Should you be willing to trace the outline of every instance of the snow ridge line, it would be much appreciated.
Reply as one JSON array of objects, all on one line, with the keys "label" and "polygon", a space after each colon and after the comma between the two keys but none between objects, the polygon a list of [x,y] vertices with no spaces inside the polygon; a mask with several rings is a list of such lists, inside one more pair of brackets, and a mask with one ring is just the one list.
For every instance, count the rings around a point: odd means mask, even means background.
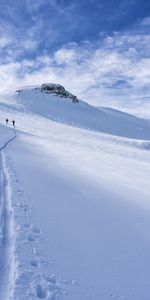
[{"label": "snow ridge line", "polygon": [[15,134],[12,138],[5,142],[3,146],[0,149],[0,163],[1,167],[0,174],[0,253],[1,251],[0,260],[0,294],[2,300],[13,300],[13,298],[16,276],[16,271],[15,246],[15,232],[14,223],[13,210],[11,200],[11,191],[9,174],[6,166],[6,162],[4,153],[2,152],[8,145],[11,142],[16,138],[16,131]]}]

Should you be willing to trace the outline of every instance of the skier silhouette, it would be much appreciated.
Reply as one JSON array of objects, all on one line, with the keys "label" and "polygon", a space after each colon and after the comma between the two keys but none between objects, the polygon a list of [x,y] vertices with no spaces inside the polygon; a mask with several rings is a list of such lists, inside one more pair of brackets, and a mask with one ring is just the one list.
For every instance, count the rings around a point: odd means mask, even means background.
[{"label": "skier silhouette", "polygon": [[14,128],[15,128],[15,121],[13,119],[12,123]]},{"label": "skier silhouette", "polygon": [[8,118],[6,118],[6,124],[8,124]]}]

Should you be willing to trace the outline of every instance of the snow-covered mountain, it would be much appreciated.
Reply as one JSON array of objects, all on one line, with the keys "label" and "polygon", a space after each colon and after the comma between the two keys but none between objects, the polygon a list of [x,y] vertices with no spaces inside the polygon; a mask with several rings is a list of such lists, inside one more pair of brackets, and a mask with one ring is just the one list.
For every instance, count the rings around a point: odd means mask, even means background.
[{"label": "snow-covered mountain", "polygon": [[[150,187],[149,183],[150,173],[150,122],[113,109],[104,107],[96,108],[77,98],[58,84],[44,84],[40,86],[24,87],[13,93],[0,95],[0,220],[1,224],[0,233],[0,299],[5,300],[65,299],[72,300],[107,300],[111,299],[142,300],[148,300],[150,296],[149,287],[150,268],[149,263],[150,241],[149,237],[150,217]],[[12,125],[11,120],[16,120],[16,129]],[[8,125],[4,124],[7,117],[9,121]]]},{"label": "snow-covered mountain", "polygon": [[101,107],[97,108],[88,104],[85,102],[78,99],[78,98],[67,91],[61,85],[55,84],[44,84],[40,86],[29,87],[17,90],[15,95],[12,96],[12,103],[14,103],[14,99],[26,112],[37,114],[55,121],[74,126],[90,130],[107,133],[109,134],[137,139],[143,139],[150,140],[150,122],[136,117],[123,112],[108,108]]}]

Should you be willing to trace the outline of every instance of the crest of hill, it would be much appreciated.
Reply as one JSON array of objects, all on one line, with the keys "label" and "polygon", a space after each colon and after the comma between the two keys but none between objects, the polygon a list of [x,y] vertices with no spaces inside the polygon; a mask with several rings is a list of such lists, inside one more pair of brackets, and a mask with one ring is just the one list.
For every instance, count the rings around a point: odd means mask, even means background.
[{"label": "crest of hill", "polygon": [[25,110],[31,113],[35,113],[48,118],[54,121],[68,125],[105,133],[113,135],[135,139],[146,140],[150,140],[150,122],[148,121],[111,108],[101,107],[95,107],[81,100],[78,100],[78,98],[70,93],[62,86],[58,84],[48,83],[50,84],[43,84],[40,86],[34,86],[26,87],[22,89],[18,90],[16,95],[15,100],[23,106]]},{"label": "crest of hill", "polygon": [[[62,98],[69,98],[71,99],[73,103],[79,103],[79,101],[77,97],[71,93],[66,90],[63,86],[59,84],[49,83],[45,83],[40,86],[33,87],[33,91],[39,91],[43,93],[50,94],[52,94],[58,96]],[[17,93],[21,93],[23,91],[21,90],[16,90]]]}]

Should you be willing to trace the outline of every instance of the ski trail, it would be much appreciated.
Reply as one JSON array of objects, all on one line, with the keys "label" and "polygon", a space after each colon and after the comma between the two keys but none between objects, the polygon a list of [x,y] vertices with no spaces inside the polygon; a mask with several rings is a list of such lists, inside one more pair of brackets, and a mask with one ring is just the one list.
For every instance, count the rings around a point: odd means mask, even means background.
[{"label": "ski trail", "polygon": [[0,168],[1,166],[0,175],[0,299],[5,300],[13,300],[13,296],[15,283],[16,272],[15,247],[15,232],[14,225],[13,212],[11,200],[11,193],[10,180],[8,172],[6,165],[5,156],[3,152],[2,152],[12,140],[16,137],[16,132],[14,137],[5,142],[3,146],[0,149]]},{"label": "ski trail", "polygon": [[16,131],[14,128],[14,136],[5,142],[3,146],[0,147],[0,151],[4,150],[8,145],[10,143],[15,139],[17,135],[16,136]]}]

